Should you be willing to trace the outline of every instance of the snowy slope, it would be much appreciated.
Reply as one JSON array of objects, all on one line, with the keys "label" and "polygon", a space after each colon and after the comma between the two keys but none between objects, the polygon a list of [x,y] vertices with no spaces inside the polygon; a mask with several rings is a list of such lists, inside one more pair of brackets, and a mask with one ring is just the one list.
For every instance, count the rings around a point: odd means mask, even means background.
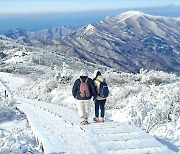
[{"label": "snowy slope", "polygon": [[[2,85],[3,83],[5,87],[11,91],[15,91],[17,88],[22,86],[23,85],[27,82],[29,81],[26,81],[27,79],[21,77],[17,77],[17,75],[15,75],[8,73],[0,72],[0,82]],[[18,79],[18,83],[17,81]],[[10,90],[9,88],[10,86]]]},{"label": "snowy slope", "polygon": [[18,103],[21,103],[17,107],[26,114],[32,130],[38,140],[42,143],[45,153],[56,153],[60,152],[73,153],[94,153],[123,153],[121,154],[130,153],[135,153],[139,154],[143,153],[162,154],[167,154],[174,153],[164,146],[153,137],[149,135],[143,131],[139,128],[120,123],[113,121],[107,121],[104,123],[92,123],[86,126],[79,125],[79,119],[76,110],[70,109],[69,108],[49,103],[41,102],[33,100],[22,99],[18,99]]}]

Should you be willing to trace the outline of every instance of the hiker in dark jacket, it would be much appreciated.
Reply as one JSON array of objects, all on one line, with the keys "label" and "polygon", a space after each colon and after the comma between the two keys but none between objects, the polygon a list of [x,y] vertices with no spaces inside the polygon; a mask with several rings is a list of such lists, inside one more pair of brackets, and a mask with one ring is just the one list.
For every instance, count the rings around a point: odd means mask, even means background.
[{"label": "hiker in dark jacket", "polygon": [[88,75],[86,71],[85,70],[81,70],[80,73],[80,78],[77,79],[74,83],[72,90],[72,94],[77,101],[76,103],[79,115],[81,119],[81,124],[87,124],[88,122],[89,110],[89,106],[90,100],[92,97],[96,98],[97,94],[96,89],[94,83],[92,79],[88,78]]},{"label": "hiker in dark jacket", "polygon": [[[95,71],[94,74],[94,78],[93,80],[96,88],[97,94],[97,96],[95,100],[94,99],[95,107],[95,118],[92,119],[96,122],[104,122],[105,107],[106,99],[107,98],[104,98],[99,95],[100,87],[100,83],[102,82],[106,82],[104,77],[101,75],[100,71]],[[99,114],[99,108],[100,110],[100,117]]]}]

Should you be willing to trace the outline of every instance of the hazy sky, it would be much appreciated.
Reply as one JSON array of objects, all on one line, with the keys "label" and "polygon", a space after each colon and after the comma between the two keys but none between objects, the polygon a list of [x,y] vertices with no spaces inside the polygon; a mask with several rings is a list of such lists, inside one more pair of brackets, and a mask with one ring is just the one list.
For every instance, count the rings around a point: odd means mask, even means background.
[{"label": "hazy sky", "polygon": [[144,7],[158,6],[162,6],[171,5],[180,6],[180,0],[0,0],[0,13],[28,13],[43,13],[48,12],[46,13],[55,12],[66,12],[83,11],[102,10],[107,10],[123,8]]}]

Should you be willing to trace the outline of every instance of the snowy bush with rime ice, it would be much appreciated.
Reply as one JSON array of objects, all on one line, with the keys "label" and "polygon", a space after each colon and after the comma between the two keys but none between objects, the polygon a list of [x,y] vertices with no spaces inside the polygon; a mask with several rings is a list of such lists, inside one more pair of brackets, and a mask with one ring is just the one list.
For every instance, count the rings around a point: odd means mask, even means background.
[{"label": "snowy bush with rime ice", "polygon": [[[107,104],[107,108],[112,109],[114,119],[139,126],[147,131],[156,135],[171,139],[175,139],[179,138],[178,133],[180,129],[179,123],[180,119],[179,120],[180,114],[180,78],[173,74],[169,74],[164,72],[151,70],[149,71],[145,70],[141,70],[140,74],[132,75],[129,82],[126,75],[125,77],[124,74],[120,75],[121,81],[125,81],[124,83],[120,82],[119,88],[112,88],[111,95]],[[169,133],[168,135],[164,136],[168,131]],[[126,79],[123,78],[126,77]]]},{"label": "snowy bush with rime ice", "polygon": [[35,81],[33,81],[24,85],[24,86],[19,88],[16,92],[17,95],[22,97],[22,96],[26,98],[35,99],[48,102],[51,102],[52,98],[51,92],[55,89],[59,87],[62,87],[62,85],[67,85],[71,83],[71,80],[72,76],[68,75],[66,76],[59,76],[57,79],[57,76],[48,76],[46,80],[46,78],[39,78]]},{"label": "snowy bush with rime ice", "polygon": [[9,119],[13,118],[13,116],[15,113],[13,108],[13,104],[14,104],[13,100],[3,99],[2,101],[1,99],[0,108],[0,119]]}]

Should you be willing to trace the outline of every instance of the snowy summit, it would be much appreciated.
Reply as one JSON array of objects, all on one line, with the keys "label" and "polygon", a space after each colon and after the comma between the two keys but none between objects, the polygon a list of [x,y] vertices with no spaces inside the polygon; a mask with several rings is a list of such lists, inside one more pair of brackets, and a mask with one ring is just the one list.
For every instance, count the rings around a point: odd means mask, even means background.
[{"label": "snowy summit", "polygon": [[132,17],[136,18],[141,16],[148,15],[144,13],[139,11],[129,11],[124,13],[123,13],[114,17],[116,19],[124,20],[128,18]]}]

